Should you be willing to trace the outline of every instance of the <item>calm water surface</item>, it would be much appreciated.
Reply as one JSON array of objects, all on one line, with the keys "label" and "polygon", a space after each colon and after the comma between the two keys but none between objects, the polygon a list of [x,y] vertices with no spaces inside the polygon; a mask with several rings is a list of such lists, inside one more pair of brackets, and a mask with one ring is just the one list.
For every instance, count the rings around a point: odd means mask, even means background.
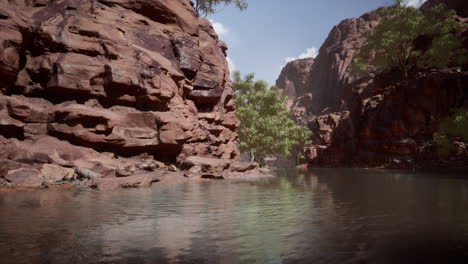
[{"label": "calm water surface", "polygon": [[101,192],[93,190],[4,192],[0,193],[0,263],[385,263],[468,263],[468,177],[456,175],[339,169],[318,169],[306,171],[291,170],[280,172],[278,177],[256,181],[212,181],[171,184],[156,184],[150,189],[126,190],[111,192]]}]

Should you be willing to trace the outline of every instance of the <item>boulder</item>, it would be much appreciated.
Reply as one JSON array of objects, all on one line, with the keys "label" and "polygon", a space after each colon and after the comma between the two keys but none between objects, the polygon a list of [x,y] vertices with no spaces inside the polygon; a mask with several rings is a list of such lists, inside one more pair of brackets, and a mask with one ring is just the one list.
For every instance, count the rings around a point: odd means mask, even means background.
[{"label": "boulder", "polygon": [[163,163],[159,161],[155,160],[148,159],[146,160],[145,160],[140,164],[138,166],[140,169],[148,171],[154,171],[157,169],[164,169],[168,167]]},{"label": "boulder", "polygon": [[38,170],[32,169],[27,169],[19,168],[21,169],[16,169],[8,171],[7,176],[6,174],[5,179],[9,182],[13,184],[17,187],[42,187],[45,180],[43,176]]},{"label": "boulder", "polygon": [[3,159],[1,160],[0,161],[0,178],[3,178],[7,175],[10,170],[18,169],[22,167],[22,165],[16,162],[7,159]]},{"label": "boulder", "polygon": [[195,90],[190,93],[190,96],[198,103],[205,104],[209,103],[216,104],[220,99],[222,97],[223,91],[222,89],[212,89],[208,90]]},{"label": "boulder", "polygon": [[181,162],[180,167],[185,170],[188,170],[192,172],[213,173],[221,173],[228,168],[232,161],[227,159],[220,159],[200,157],[195,156],[191,156]]},{"label": "boulder", "polygon": [[230,172],[231,171],[238,172],[243,172],[255,169],[259,167],[259,164],[255,162],[247,162],[235,161],[234,163],[233,161],[229,167]]},{"label": "boulder", "polygon": [[57,182],[69,179],[73,179],[75,172],[72,168],[67,168],[52,164],[44,164],[41,169],[41,173],[43,176],[45,181],[49,183],[52,182]]},{"label": "boulder", "polygon": [[74,171],[79,179],[94,179],[101,178],[102,176],[102,175],[91,170],[84,168],[76,168]]}]

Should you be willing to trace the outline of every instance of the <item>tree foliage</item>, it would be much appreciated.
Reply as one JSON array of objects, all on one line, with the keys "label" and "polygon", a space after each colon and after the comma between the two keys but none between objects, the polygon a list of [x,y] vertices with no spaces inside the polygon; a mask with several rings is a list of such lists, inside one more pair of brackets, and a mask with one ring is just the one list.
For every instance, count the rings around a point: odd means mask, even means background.
[{"label": "tree foliage", "polygon": [[311,136],[311,131],[305,127],[299,126],[289,117],[289,112],[285,107],[285,98],[281,96],[280,90],[274,86],[269,89],[267,83],[260,80],[254,81],[254,73],[248,74],[243,79],[238,71],[233,73],[234,83],[235,100],[237,107],[237,115],[241,122],[241,126],[238,130],[241,151],[249,152],[252,157],[262,165],[265,157],[270,155],[279,156],[295,156],[295,158],[299,158],[302,152],[303,147],[308,144]]},{"label": "tree foliage", "polygon": [[439,153],[443,155],[447,155],[451,152],[454,147],[452,141],[456,138],[467,143],[468,141],[468,110],[464,109],[455,109],[450,117],[448,117],[442,120],[439,127],[439,131],[433,135],[433,139],[434,143],[438,146]]},{"label": "tree foliage", "polygon": [[237,7],[242,11],[248,8],[248,3],[244,0],[196,0],[195,3],[195,8],[198,13],[200,15],[205,17],[216,12],[218,7],[222,5],[227,6],[231,4],[233,4]]},{"label": "tree foliage", "polygon": [[442,68],[452,63],[459,65],[467,61],[467,51],[463,48],[461,40],[455,35],[464,29],[464,25],[449,17],[455,14],[454,11],[447,11],[442,3],[425,13],[414,7],[403,5],[401,0],[396,0],[394,5],[379,8],[377,12],[382,21],[375,27],[373,31],[368,33],[366,42],[354,59],[349,69],[352,73],[366,72],[373,69],[380,70],[398,69],[407,76],[408,72],[414,68]]}]

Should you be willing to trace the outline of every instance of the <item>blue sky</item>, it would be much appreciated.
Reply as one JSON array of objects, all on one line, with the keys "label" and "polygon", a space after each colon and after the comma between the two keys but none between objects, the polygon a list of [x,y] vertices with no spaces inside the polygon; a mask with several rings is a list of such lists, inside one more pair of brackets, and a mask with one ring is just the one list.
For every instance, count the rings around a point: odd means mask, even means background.
[{"label": "blue sky", "polygon": [[[256,73],[257,79],[263,79],[273,86],[285,61],[300,57],[314,56],[328,35],[331,29],[343,19],[359,16],[379,6],[387,4],[391,0],[247,0],[250,6],[244,13],[233,7],[224,7],[217,13],[208,17],[212,22],[220,38],[228,44],[228,59],[232,62],[234,70],[238,70],[245,74],[251,72]],[[418,6],[425,0],[408,0],[409,5]]]}]

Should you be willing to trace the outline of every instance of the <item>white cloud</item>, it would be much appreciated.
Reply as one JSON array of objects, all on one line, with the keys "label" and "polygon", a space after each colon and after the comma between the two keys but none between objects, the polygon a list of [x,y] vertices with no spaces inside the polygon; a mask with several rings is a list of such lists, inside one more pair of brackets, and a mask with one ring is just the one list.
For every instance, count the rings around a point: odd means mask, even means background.
[{"label": "white cloud", "polygon": [[229,69],[231,73],[235,71],[236,70],[236,66],[233,61],[232,61],[230,57],[226,57],[226,58],[228,65]]},{"label": "white cloud", "polygon": [[313,57],[315,58],[318,54],[318,49],[314,47],[310,48],[309,48],[304,52],[300,54],[296,57],[289,57],[285,58],[286,63],[297,59],[301,59],[309,57]]},{"label": "white cloud", "polygon": [[219,36],[226,35],[229,31],[229,29],[222,24],[223,23],[212,21],[214,20],[209,20],[211,23],[215,31]]},{"label": "white cloud", "polygon": [[407,0],[406,3],[407,6],[419,7],[427,0]]}]

